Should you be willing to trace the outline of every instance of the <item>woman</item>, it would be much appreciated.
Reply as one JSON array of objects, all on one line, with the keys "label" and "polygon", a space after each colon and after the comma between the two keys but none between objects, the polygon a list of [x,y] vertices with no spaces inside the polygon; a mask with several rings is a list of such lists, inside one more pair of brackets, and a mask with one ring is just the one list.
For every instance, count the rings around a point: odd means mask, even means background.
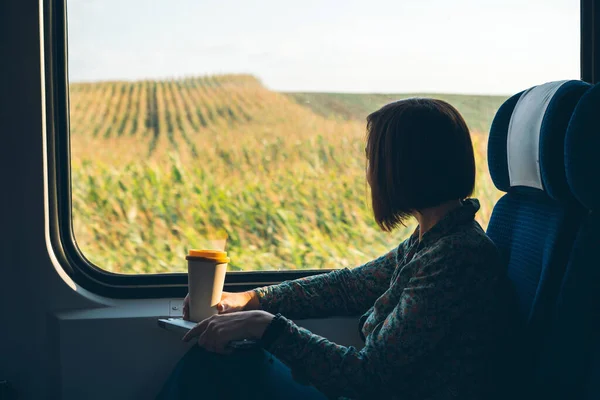
[{"label": "woman", "polygon": [[[496,248],[474,218],[479,206],[477,199],[468,199],[474,189],[475,167],[473,150],[468,127],[455,108],[441,100],[413,98],[386,105],[367,117],[367,180],[371,188],[374,218],[382,230],[391,231],[412,216],[420,223],[412,236],[390,252],[355,269],[344,269],[241,293],[224,293],[217,315],[201,322],[185,336],[184,340],[198,339],[198,344],[181,361],[159,397],[172,399],[213,398],[317,398],[488,399],[495,393],[497,377],[493,370],[497,352],[507,335],[505,314],[508,287]],[[337,315],[361,315],[359,326],[365,345],[361,350],[335,344],[298,326],[288,318],[328,317]],[[258,339],[262,349],[229,354],[228,342],[245,338]],[[183,316],[188,317],[187,297]]]}]

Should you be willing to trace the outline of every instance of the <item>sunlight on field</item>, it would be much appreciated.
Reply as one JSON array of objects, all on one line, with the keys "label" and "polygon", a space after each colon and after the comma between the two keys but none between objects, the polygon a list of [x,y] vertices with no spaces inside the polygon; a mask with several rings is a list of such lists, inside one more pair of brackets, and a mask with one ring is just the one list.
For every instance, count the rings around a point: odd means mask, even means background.
[{"label": "sunlight on field", "polygon": [[[231,258],[230,270],[311,269],[354,267],[394,247],[414,229],[414,224],[391,235],[381,232],[373,221],[364,176],[364,122],[339,115],[320,114],[300,104],[288,95],[269,91],[251,76],[229,75],[169,81],[119,82],[76,84],[71,85],[71,123],[73,224],[77,243],[87,258],[99,267],[118,273],[156,273],[184,271],[186,249],[202,247],[206,239],[216,230],[225,229],[230,237],[227,248]],[[485,226],[498,195],[487,174],[486,135],[473,133],[478,172],[476,195],[483,205],[477,219]]]}]

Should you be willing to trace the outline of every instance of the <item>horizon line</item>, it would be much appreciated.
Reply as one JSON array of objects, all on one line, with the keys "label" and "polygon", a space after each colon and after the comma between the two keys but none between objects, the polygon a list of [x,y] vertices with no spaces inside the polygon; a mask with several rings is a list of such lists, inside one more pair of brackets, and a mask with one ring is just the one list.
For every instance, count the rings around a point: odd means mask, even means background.
[{"label": "horizon line", "polygon": [[345,90],[337,91],[303,89],[297,90],[291,90],[287,89],[283,90],[274,89],[269,87],[258,77],[252,74],[246,73],[223,73],[221,74],[189,75],[149,78],[128,78],[110,79],[112,78],[93,80],[77,80],[69,81],[69,85],[74,84],[90,84],[117,83],[121,82],[126,83],[151,82],[168,81],[183,81],[187,79],[206,78],[233,76],[253,78],[266,89],[275,92],[293,94],[347,94],[370,95],[381,95],[414,94],[437,95],[477,96],[494,97],[509,97],[513,94],[470,92],[446,92],[425,90],[419,91],[349,91]]}]

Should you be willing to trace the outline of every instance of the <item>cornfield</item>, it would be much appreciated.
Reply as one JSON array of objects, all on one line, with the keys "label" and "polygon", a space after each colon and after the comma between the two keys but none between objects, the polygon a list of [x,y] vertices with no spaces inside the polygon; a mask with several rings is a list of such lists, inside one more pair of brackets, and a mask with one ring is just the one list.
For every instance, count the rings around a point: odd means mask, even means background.
[{"label": "cornfield", "polygon": [[[366,113],[373,110],[356,109],[355,99],[356,95],[332,94],[329,103],[323,101],[328,95],[289,94],[270,91],[250,75],[223,75],[158,81],[74,83],[70,89],[73,227],[78,246],[90,261],[108,271],[127,274],[185,272],[187,249],[208,246],[208,240],[223,230],[228,234],[227,250],[231,258],[230,270],[324,269],[357,266],[391,249],[412,232],[414,224],[390,234],[380,231],[373,220],[365,179],[364,141]],[[476,152],[478,176],[475,195],[482,202],[478,220],[485,227],[493,206],[499,196],[487,173],[486,148],[487,136],[483,130],[472,134]],[[462,96],[458,107],[472,127],[487,125],[501,99],[482,96]],[[345,99],[353,104],[352,113],[340,111]],[[407,95],[389,95],[398,99]]]}]

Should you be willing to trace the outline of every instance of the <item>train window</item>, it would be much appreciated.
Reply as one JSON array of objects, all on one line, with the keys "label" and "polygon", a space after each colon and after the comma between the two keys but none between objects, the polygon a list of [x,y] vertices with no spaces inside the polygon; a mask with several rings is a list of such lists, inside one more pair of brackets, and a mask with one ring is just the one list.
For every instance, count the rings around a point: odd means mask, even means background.
[{"label": "train window", "polygon": [[120,275],[184,272],[187,248],[203,247],[224,231],[228,236],[227,247],[231,260],[229,271],[318,270],[356,266],[385,252],[408,235],[414,225],[390,234],[379,231],[371,215],[365,179],[364,143],[366,114],[393,100],[417,95],[441,98],[456,106],[470,125],[477,158],[476,195],[480,200],[479,222],[485,227],[494,204],[499,197],[487,173],[486,146],[489,126],[497,108],[511,94],[548,80],[579,79],[579,5],[574,0],[484,2],[477,0],[404,2],[391,0],[354,1],[310,0],[294,3],[278,1],[217,1],[67,0],[72,230],[80,252],[97,268]]}]

